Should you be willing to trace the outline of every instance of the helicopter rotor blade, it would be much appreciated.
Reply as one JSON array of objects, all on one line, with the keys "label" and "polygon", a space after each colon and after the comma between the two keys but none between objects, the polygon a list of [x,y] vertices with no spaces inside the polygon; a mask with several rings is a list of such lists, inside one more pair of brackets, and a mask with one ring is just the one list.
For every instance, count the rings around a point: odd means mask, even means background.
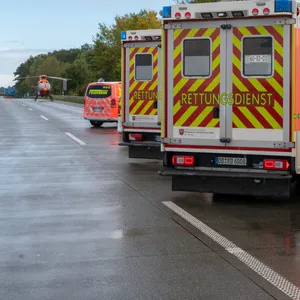
[{"label": "helicopter rotor blade", "polygon": [[34,78],[39,78],[39,76],[28,76],[24,77],[19,77],[14,79],[14,81],[21,79]]},{"label": "helicopter rotor blade", "polygon": [[47,76],[47,78],[57,79],[61,80],[65,80],[68,81],[72,79],[58,77],[51,76]]}]

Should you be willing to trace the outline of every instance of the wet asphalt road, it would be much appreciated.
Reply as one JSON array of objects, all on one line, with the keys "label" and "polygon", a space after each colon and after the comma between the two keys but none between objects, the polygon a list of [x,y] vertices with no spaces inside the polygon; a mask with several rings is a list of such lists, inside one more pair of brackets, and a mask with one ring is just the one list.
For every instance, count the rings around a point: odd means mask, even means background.
[{"label": "wet asphalt road", "polygon": [[[170,179],[158,176],[160,161],[134,160],[127,158],[127,149],[117,146],[120,136],[116,130],[116,125],[105,125],[105,128],[95,129],[82,116],[81,105],[45,101],[19,100],[4,101],[0,99],[0,255],[0,300],[93,299],[113,300],[154,299],[198,299],[290,299],[281,292],[226,252],[188,223],[170,211],[162,202],[171,201],[255,257],[300,288],[300,201],[270,201],[239,197],[213,199],[212,195],[172,192]],[[85,142],[81,144],[71,138],[69,134]]]}]

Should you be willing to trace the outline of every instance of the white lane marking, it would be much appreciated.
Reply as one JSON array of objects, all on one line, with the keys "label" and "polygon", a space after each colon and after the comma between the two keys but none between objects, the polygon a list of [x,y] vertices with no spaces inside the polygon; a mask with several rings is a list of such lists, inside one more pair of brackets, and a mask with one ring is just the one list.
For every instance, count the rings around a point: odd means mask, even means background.
[{"label": "white lane marking", "polygon": [[227,251],[236,257],[246,265],[258,274],[264,278],[288,296],[292,299],[296,300],[300,300],[300,289],[282,276],[271,269],[242,249],[237,246],[229,240],[224,237],[184,210],[169,200],[162,203],[185,220],[198,229],[207,236],[213,240],[221,246]]},{"label": "white lane marking", "polygon": [[48,121],[48,119],[42,115],[40,117],[47,121]]},{"label": "white lane marking", "polygon": [[86,145],[86,143],[85,143],[70,133],[66,132],[65,133],[65,134],[75,141],[81,145]]},{"label": "white lane marking", "polygon": [[31,108],[27,108],[32,111],[34,110]]}]

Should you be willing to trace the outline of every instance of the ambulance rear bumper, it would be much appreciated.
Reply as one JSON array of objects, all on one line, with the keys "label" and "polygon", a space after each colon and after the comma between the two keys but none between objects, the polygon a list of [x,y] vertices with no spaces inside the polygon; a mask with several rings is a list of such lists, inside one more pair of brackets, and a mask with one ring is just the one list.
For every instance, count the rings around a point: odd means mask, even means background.
[{"label": "ambulance rear bumper", "polygon": [[119,146],[140,147],[159,147],[161,146],[160,142],[146,141],[140,141],[124,142],[123,141],[118,144]]},{"label": "ambulance rear bumper", "polygon": [[113,123],[118,122],[118,119],[116,118],[102,118],[88,117],[84,117],[84,119],[91,121],[97,121],[102,122]]},{"label": "ambulance rear bumper", "polygon": [[185,191],[205,193],[227,194],[238,195],[275,197],[290,197],[291,193],[291,187],[292,175],[287,173],[275,173],[242,172],[234,171],[236,172],[200,170],[181,170],[170,168],[165,168],[159,172],[159,175],[172,177],[172,191]]},{"label": "ambulance rear bumper", "polygon": [[162,159],[162,153],[160,147],[160,142],[148,141],[141,141],[123,142],[123,141],[118,144],[120,146],[128,146],[129,150],[129,158],[151,159],[155,159],[160,160]]}]

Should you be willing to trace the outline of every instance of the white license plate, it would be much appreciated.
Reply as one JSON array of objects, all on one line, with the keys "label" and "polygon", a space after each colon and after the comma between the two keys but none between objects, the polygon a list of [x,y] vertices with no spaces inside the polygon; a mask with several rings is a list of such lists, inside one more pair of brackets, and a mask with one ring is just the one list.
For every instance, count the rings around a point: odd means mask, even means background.
[{"label": "white license plate", "polygon": [[96,107],[92,110],[94,110],[94,112],[101,112],[102,110],[102,108]]},{"label": "white license plate", "polygon": [[247,158],[243,158],[225,157],[217,157],[216,160],[216,164],[219,165],[230,165],[243,166],[247,166]]}]

